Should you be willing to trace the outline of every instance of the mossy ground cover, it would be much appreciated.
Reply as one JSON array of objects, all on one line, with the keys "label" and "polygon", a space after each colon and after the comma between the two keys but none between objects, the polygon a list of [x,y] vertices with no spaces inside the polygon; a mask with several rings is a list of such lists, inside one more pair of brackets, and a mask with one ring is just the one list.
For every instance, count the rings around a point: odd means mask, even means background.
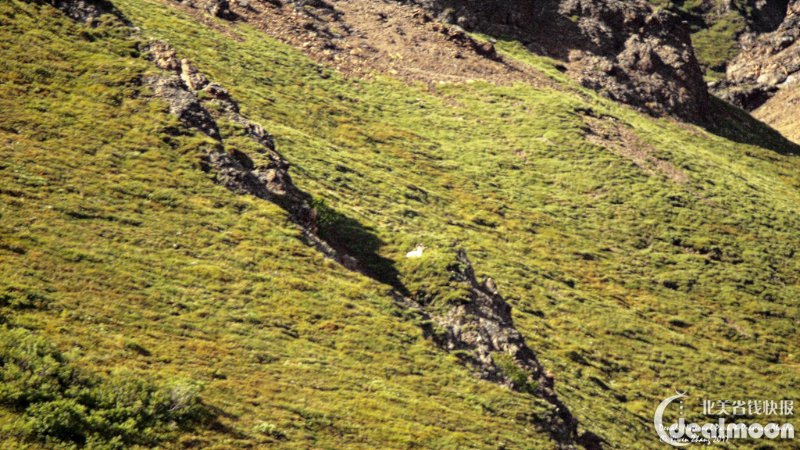
[{"label": "mossy ground cover", "polygon": [[[547,435],[532,428],[528,419],[540,409],[534,397],[517,396],[499,387],[477,381],[452,358],[434,350],[411,319],[404,320],[383,286],[344,271],[304,245],[283,211],[269,203],[231,195],[199,170],[197,150],[207,143],[197,135],[173,136],[163,131],[177,125],[160,104],[138,96],[138,77],[151,69],[149,63],[131,56],[136,44],[109,28],[90,29],[72,23],[50,8],[15,2],[2,4],[3,55],[2,112],[2,256],[0,260],[4,322],[13,329],[26,328],[63,351],[72,364],[102,379],[138,377],[169,386],[176,381],[198,387],[198,397],[216,413],[220,426],[180,432],[168,418],[162,445],[224,448],[259,445],[294,448],[456,447],[513,442],[546,445]],[[2,403],[3,449],[58,441],[60,434],[26,433],[21,420],[33,412]],[[96,445],[105,449],[114,442],[99,440]]]},{"label": "mossy ground cover", "polygon": [[753,3],[740,0],[732,1],[711,1],[693,0],[685,1],[663,0],[649,0],[656,7],[671,7],[683,17],[689,24],[692,35],[692,41],[697,58],[706,71],[706,75],[709,80],[724,78],[727,63],[740,52],[741,47],[738,41],[739,36],[748,29],[748,17],[753,14]]},{"label": "mossy ground cover", "polygon": [[698,59],[707,68],[710,75],[720,77],[724,75],[727,64],[732,59],[740,52],[741,48],[738,42],[738,37],[746,28],[746,22],[744,18],[735,12],[728,12],[706,28],[695,32],[692,36],[692,42],[695,48]]},{"label": "mossy ground cover", "polygon": [[[554,373],[559,394],[587,428],[622,448],[650,448],[655,442],[651,421],[656,403],[676,390],[688,390],[693,398],[792,398],[798,393],[797,322],[800,163],[790,155],[729,141],[691,126],[646,117],[570,84],[548,60],[526,54],[517,43],[500,42],[500,51],[531,64],[560,83],[558,90],[474,83],[409,86],[380,76],[370,81],[346,79],[242,23],[216,21],[213,29],[156,0],[119,0],[114,3],[142,32],[140,39],[163,38],[233,94],[246,115],[266,126],[289,161],[297,184],[352,224],[353,236],[373,235],[379,256],[391,262],[409,288],[441,274],[440,266],[454,246],[467,248],[479,275],[490,275],[515,308],[515,321],[545,366]],[[220,410],[221,427],[183,433],[184,443],[241,445],[259,443],[285,448],[466,447],[549,448],[548,438],[528,421],[543,410],[534,398],[480,381],[425,339],[413,318],[391,304],[388,287],[342,269],[304,246],[283,211],[263,201],[231,195],[198,169],[198,156],[205,139],[191,134],[175,136],[164,131],[178,125],[161,104],[139,95],[138,77],[154,68],[136,55],[136,43],[109,26],[94,30],[70,23],[52,9],[14,2],[2,5],[4,79],[0,91],[3,149],[0,270],[9,301],[3,310],[10,325],[32,329],[72,355],[74,363],[99,373],[124,369],[163,381],[182,379],[201,384],[200,399]],[[657,157],[682,171],[686,182],[647,172],[621,154],[588,141],[585,116],[613,117]],[[431,249],[429,261],[402,258],[419,241]],[[2,422],[11,424],[18,416],[4,409]]]}]

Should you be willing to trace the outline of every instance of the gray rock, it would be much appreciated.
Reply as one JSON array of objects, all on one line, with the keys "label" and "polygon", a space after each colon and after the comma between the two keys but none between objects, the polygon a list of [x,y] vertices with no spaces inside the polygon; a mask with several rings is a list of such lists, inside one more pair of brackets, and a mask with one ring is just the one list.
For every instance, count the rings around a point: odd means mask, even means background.
[{"label": "gray rock", "polygon": [[153,87],[155,96],[166,101],[169,106],[170,113],[178,117],[184,125],[196,129],[217,140],[221,140],[217,124],[209,112],[200,102],[194,93],[187,89],[180,77],[174,75],[166,77],[154,76],[145,80]]},{"label": "gray rock", "polygon": [[[473,367],[482,378],[516,389],[525,390],[540,396],[553,406],[553,414],[545,425],[561,448],[574,448],[577,443],[591,449],[600,448],[600,438],[590,433],[578,434],[577,421],[553,390],[553,376],[546,371],[513,323],[511,307],[500,294],[494,281],[488,277],[483,284],[477,281],[472,264],[464,250],[458,250],[452,263],[447,266],[451,283],[463,286],[467,292],[466,297],[457,301],[450,301],[445,305],[439,304],[426,293],[418,293],[417,299],[397,298],[403,303],[423,312],[441,330],[432,336],[436,344],[447,351],[459,351],[462,359]],[[515,372],[528,376],[526,386],[519,385],[520,380],[510,378],[505,367],[497,361],[502,354],[516,367]]]},{"label": "gray rock", "polygon": [[200,9],[214,16],[225,19],[231,19],[233,17],[228,0],[174,0],[178,2],[194,8]]}]

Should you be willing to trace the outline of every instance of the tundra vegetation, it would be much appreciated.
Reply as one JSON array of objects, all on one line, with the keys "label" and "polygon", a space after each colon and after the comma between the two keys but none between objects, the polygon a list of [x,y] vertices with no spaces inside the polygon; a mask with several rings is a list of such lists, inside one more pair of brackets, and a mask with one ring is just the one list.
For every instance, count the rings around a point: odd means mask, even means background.
[{"label": "tundra vegetation", "polygon": [[[557,393],[583,426],[617,448],[653,448],[652,414],[659,401],[676,390],[688,391],[698,406],[701,398],[795,398],[800,394],[797,349],[800,288],[800,164],[795,147],[774,138],[772,131],[742,114],[719,119],[726,138],[669,118],[656,119],[605,99],[567,79],[556,61],[530,54],[517,42],[500,40],[495,46],[502,55],[533,67],[551,82],[546,85],[469,83],[410,84],[379,75],[364,79],[344,77],[244,23],[208,17],[205,25],[171,3],[154,0],[114,0],[114,4],[139,32],[132,35],[107,15],[93,27],[71,21],[55,8],[34,2],[0,2],[0,442],[1,447],[152,446],[215,448],[274,446],[278,448],[552,448],[551,437],[540,425],[548,406],[502,354],[496,358],[519,386],[515,391],[474,376],[455,353],[442,352],[424,334],[423,319],[394,303],[388,285],[340,267],[308,246],[286,212],[269,202],[229,192],[201,170],[199,160],[213,140],[182,125],[141,80],[158,71],[140,51],[149,40],[162,39],[233,94],[245,115],[265,126],[291,165],[295,183],[325,208],[322,232],[357,243],[412,292],[427,291],[444,302],[464,296],[452,290],[446,269],[456,247],[467,249],[480,278],[490,275],[513,308],[515,324],[554,379]],[[226,144],[258,157],[236,123],[219,122]],[[427,248],[420,259],[403,257],[421,241]]]}]

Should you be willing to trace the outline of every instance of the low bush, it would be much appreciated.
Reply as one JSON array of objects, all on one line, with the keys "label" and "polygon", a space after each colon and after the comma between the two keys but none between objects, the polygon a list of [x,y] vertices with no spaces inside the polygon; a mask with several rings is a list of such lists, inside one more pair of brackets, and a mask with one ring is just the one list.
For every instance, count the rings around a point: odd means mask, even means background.
[{"label": "low bush", "polygon": [[174,428],[187,428],[211,415],[199,399],[199,387],[191,383],[177,382],[159,386],[131,375],[120,374],[105,378],[90,375],[77,368],[62,354],[42,338],[28,330],[3,326],[0,330],[0,406],[20,413],[19,419],[6,431],[30,441],[100,446],[104,448],[121,447],[132,444],[152,445],[168,437]]}]

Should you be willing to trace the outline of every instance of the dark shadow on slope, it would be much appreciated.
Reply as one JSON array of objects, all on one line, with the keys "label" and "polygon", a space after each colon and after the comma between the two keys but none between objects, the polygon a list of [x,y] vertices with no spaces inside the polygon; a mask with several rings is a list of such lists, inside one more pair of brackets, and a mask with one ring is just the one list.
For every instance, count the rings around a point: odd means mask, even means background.
[{"label": "dark shadow on slope", "polygon": [[800,155],[800,145],[789,140],[774,129],[755,118],[745,111],[720,99],[711,96],[710,109],[712,113],[705,124],[700,124],[705,130],[724,138],[736,142],[761,147],[785,155],[793,154]]},{"label": "dark shadow on slope", "polygon": [[[751,16],[752,25],[755,30],[762,33],[775,31],[785,19],[790,0],[775,0],[763,2],[759,2],[755,0],[748,0],[746,7],[738,4],[738,8],[744,16]],[[758,3],[762,3],[761,7],[754,7]]]},{"label": "dark shadow on slope", "polygon": [[384,243],[375,233],[373,229],[366,227],[358,221],[343,214],[327,206],[324,201],[317,201],[312,204],[317,213],[317,233],[319,237],[341,254],[349,255],[357,260],[357,270],[380,282],[391,286],[403,295],[410,295],[407,289],[400,280],[400,275],[393,260],[381,256],[379,252]]},{"label": "dark shadow on slope", "polygon": [[203,404],[206,411],[205,415],[199,417],[195,427],[182,427],[181,429],[185,431],[194,431],[199,426],[205,429],[211,430],[228,436],[237,439],[245,439],[247,434],[224,423],[219,419],[224,418],[230,421],[236,421],[240,417],[215,406]]},{"label": "dark shadow on slope", "polygon": [[[146,57],[160,69],[173,73],[168,76],[152,76],[145,81],[153,88],[154,97],[167,101],[171,113],[179,118],[183,125],[198,131],[217,141],[216,145],[206,148],[201,160],[201,169],[214,175],[215,182],[238,194],[247,194],[274,203],[288,212],[292,221],[300,227],[307,243],[349,270],[357,271],[407,294],[392,261],[379,255],[383,242],[370,230],[357,221],[335,210],[296,186],[290,174],[290,163],[276,150],[273,137],[259,124],[242,115],[237,103],[223,87],[210,80],[188,60],[180,58],[167,42],[155,41],[147,46]],[[227,143],[217,122],[220,117],[240,126],[242,135],[261,147],[256,151],[262,155],[258,164],[242,150]],[[223,111],[215,114],[211,111]]]}]

